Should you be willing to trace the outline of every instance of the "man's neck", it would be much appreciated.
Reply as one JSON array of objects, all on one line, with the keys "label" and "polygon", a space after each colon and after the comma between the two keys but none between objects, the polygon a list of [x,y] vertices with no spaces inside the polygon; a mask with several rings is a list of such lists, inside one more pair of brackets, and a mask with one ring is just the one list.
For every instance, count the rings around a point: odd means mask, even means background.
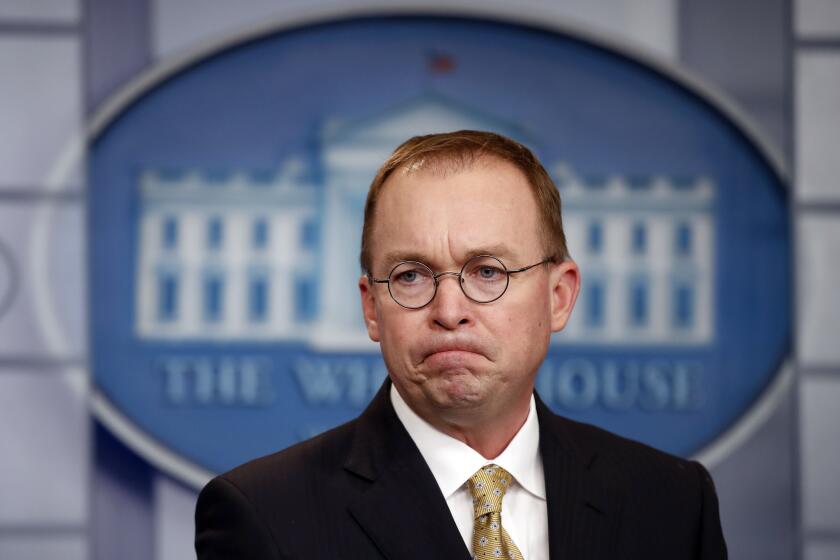
[{"label": "man's neck", "polygon": [[487,459],[495,459],[505,450],[527,420],[528,414],[528,408],[526,407],[523,415],[519,418],[514,418],[508,423],[501,423],[497,426],[492,425],[488,428],[484,427],[471,429],[458,426],[435,426],[448,435],[463,442]]}]

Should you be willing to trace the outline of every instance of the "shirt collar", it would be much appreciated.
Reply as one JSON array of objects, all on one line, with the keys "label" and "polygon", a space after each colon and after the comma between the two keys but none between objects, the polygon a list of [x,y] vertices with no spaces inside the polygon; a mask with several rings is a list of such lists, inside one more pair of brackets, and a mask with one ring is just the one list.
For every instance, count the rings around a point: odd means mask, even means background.
[{"label": "shirt collar", "polygon": [[478,469],[487,464],[494,463],[508,471],[525,490],[541,499],[546,500],[544,472],[541,457],[539,453],[539,428],[535,402],[532,394],[530,401],[529,413],[526,421],[502,453],[494,459],[488,460],[464,443],[438,430],[416,414],[407,404],[392,383],[390,394],[392,404],[398,417],[415,443],[439,485],[443,495],[447,499],[462,486]]}]

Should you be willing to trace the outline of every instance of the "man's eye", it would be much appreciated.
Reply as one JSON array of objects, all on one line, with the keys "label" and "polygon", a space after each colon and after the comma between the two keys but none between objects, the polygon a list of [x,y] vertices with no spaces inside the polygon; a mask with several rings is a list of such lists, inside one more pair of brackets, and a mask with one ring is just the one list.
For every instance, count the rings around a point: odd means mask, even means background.
[{"label": "man's eye", "polygon": [[499,278],[503,273],[501,270],[496,267],[488,266],[481,266],[478,270],[479,277],[483,280],[494,280]]},{"label": "man's eye", "polygon": [[422,281],[424,276],[423,274],[416,270],[405,270],[395,275],[395,280],[400,283],[407,284],[417,283]]}]

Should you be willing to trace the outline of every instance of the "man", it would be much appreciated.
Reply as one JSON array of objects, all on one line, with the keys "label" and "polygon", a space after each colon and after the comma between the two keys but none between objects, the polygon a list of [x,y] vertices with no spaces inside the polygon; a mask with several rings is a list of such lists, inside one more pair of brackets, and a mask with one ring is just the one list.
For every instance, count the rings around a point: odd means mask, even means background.
[{"label": "man", "polygon": [[359,286],[368,335],[379,343],[390,377],[360,418],[286,450],[252,462],[214,479],[200,494],[196,514],[196,546],[199,558],[334,559],[485,559],[726,559],[713,483],[702,466],[552,414],[534,392],[534,379],[548,349],[551,333],[565,328],[580,286],[578,269],[568,255],[561,221],[559,193],[546,172],[527,147],[493,133],[462,131],[414,138],[398,147],[373,180],[365,210]]}]

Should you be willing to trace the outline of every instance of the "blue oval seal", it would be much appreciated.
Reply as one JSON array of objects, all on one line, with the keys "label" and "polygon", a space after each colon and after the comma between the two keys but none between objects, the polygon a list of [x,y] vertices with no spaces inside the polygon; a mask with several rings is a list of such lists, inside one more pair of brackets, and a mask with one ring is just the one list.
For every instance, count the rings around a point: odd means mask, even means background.
[{"label": "blue oval seal", "polygon": [[790,328],[790,238],[786,189],[770,161],[731,116],[683,80],[629,56],[571,34],[503,22],[450,17],[402,16],[349,19],[262,34],[141,80],[98,126],[90,153],[89,264],[92,370],[101,417],[159,464],[198,484],[207,475],[291,444],[358,415],[386,375],[377,347],[366,338],[356,286],[363,202],[373,173],[394,147],[413,134],[470,128],[493,130],[519,139],[534,149],[559,184],[571,254],[582,268],[583,289],[568,330],[556,335],[536,382],[542,398],[556,411],[685,456],[701,452],[737,424],[777,380],[788,349]]}]

